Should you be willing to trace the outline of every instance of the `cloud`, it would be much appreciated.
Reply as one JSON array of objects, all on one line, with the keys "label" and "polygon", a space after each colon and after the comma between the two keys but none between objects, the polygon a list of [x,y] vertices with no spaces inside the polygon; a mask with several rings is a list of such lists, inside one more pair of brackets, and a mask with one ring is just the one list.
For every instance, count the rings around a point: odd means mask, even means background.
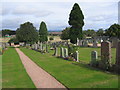
[{"label": "cloud", "polygon": [[[45,21],[47,25],[49,30],[61,30],[68,26],[69,26],[68,23],[69,15],[74,3],[76,2],[67,1],[69,2],[52,2],[50,1],[48,2],[12,2],[3,3],[4,10],[3,21],[4,25],[2,26],[5,28],[10,28],[15,29],[19,27],[19,25],[27,21],[29,21],[33,23],[38,30],[41,21]],[[85,18],[85,24],[84,28],[85,30],[91,28],[96,30],[102,27],[105,28],[106,28],[112,24],[117,22],[118,13],[116,12],[118,11],[117,7],[117,3],[113,2],[78,2],[84,14]]]},{"label": "cloud", "polygon": [[83,0],[85,1],[81,0],[18,0],[20,1],[16,0],[1,0],[1,2],[118,2],[120,0],[113,0],[115,1],[111,0]]},{"label": "cloud", "polygon": [[120,2],[119,0],[118,7],[118,22],[120,25]]},{"label": "cloud", "polygon": [[2,28],[4,29],[8,28],[11,29],[15,29],[16,30],[20,25],[22,21],[22,18],[18,17],[13,17],[15,18],[11,17],[13,18],[5,19],[2,21]]},{"label": "cloud", "polygon": [[53,12],[46,10],[39,10],[41,9],[30,7],[29,5],[27,6],[19,6],[13,10],[12,14],[17,15],[32,15],[38,17],[43,17],[48,16],[52,14],[53,14]]}]

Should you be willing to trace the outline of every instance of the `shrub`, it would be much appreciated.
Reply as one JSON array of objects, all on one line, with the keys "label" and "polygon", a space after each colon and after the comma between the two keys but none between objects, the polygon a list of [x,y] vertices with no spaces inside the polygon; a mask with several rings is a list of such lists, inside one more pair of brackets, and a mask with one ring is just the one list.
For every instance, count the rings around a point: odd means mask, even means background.
[{"label": "shrub", "polygon": [[50,37],[49,40],[54,40],[54,37]]},{"label": "shrub", "polygon": [[68,49],[68,53],[71,57],[72,54],[73,56],[74,54],[78,49],[78,47],[74,46],[70,46],[69,44]]},{"label": "shrub", "polygon": [[13,38],[12,38],[7,42],[10,43],[19,43],[18,39],[15,37]]}]

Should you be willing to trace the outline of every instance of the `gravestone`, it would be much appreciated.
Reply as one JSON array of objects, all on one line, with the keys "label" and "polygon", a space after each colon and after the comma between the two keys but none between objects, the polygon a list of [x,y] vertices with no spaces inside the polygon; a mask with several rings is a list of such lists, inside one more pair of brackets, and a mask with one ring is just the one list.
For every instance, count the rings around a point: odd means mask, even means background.
[{"label": "gravestone", "polygon": [[98,58],[98,54],[97,51],[92,51],[91,54],[91,60],[90,65],[92,66],[96,66],[96,62]]},{"label": "gravestone", "polygon": [[24,46],[24,42],[20,42],[19,44],[20,46]]},{"label": "gravestone", "polygon": [[117,68],[119,71],[120,74],[120,40],[117,44],[116,53],[116,63],[115,63],[117,67]]},{"label": "gravestone", "polygon": [[108,70],[111,65],[111,43],[109,41],[105,41],[101,43],[101,61],[99,65],[99,67],[103,69]]},{"label": "gravestone", "polygon": [[77,50],[75,53],[75,57],[74,57],[77,63],[78,61],[79,63],[79,52]]},{"label": "gravestone", "polygon": [[40,46],[40,50],[43,50],[43,46],[41,41]]},{"label": "gravestone", "polygon": [[62,46],[60,49],[60,57],[64,58],[64,50]]},{"label": "gravestone", "polygon": [[93,45],[94,48],[97,48],[97,42],[98,41],[94,40]]},{"label": "gravestone", "polygon": [[55,47],[55,51],[53,55],[56,56],[58,56],[58,49],[59,48]]},{"label": "gravestone", "polygon": [[2,48],[4,51],[5,47],[5,44],[3,42],[2,44]]},{"label": "gravestone", "polygon": [[68,57],[68,49],[66,48],[64,48],[64,56],[65,58]]},{"label": "gravestone", "polygon": [[37,44],[37,49],[41,49],[39,47],[39,44]]},{"label": "gravestone", "polygon": [[60,57],[62,57],[62,47],[60,47]]},{"label": "gravestone", "polygon": [[112,38],[112,48],[116,48],[117,47],[118,39],[116,38]]},{"label": "gravestone", "polygon": [[86,47],[88,46],[88,41],[86,40],[83,41],[83,46]]},{"label": "gravestone", "polygon": [[42,50],[46,52],[46,46],[43,46]]},{"label": "gravestone", "polygon": [[79,46],[83,46],[83,43],[82,45],[83,40],[80,40],[79,42]]},{"label": "gravestone", "polygon": [[34,49],[34,43],[32,46],[32,49]]},{"label": "gravestone", "polygon": [[37,50],[37,44],[35,42],[35,50]]},{"label": "gravestone", "polygon": [[48,52],[48,47],[46,43],[46,52]]},{"label": "gravestone", "polygon": [[14,46],[14,43],[11,43],[11,46]]},{"label": "gravestone", "polygon": [[79,46],[79,39],[77,37],[77,46]]}]

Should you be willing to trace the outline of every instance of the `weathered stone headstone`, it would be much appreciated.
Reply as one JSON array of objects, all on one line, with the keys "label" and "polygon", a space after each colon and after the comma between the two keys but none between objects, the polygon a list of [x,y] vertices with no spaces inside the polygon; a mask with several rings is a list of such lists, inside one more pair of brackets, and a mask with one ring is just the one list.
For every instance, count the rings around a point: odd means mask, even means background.
[{"label": "weathered stone headstone", "polygon": [[58,49],[59,48],[55,47],[55,51],[53,55],[56,56],[58,56]]},{"label": "weathered stone headstone", "polygon": [[14,43],[11,43],[11,46],[14,46]]},{"label": "weathered stone headstone", "polygon": [[46,52],[46,46],[43,46],[42,50]]},{"label": "weathered stone headstone", "polygon": [[79,39],[77,37],[77,46],[79,46]]},{"label": "weathered stone headstone", "polygon": [[20,46],[24,46],[24,42],[20,42],[19,44]]},{"label": "weathered stone headstone", "polygon": [[43,50],[43,46],[41,41],[40,46],[40,50]]},{"label": "weathered stone headstone", "polygon": [[62,57],[62,47],[60,47],[60,57]]},{"label": "weathered stone headstone", "polygon": [[37,50],[37,44],[35,44],[35,50]]},{"label": "weathered stone headstone", "polygon": [[97,48],[97,42],[98,41],[94,40],[93,45],[94,48]]},{"label": "weathered stone headstone", "polygon": [[46,52],[48,52],[48,47],[46,43]]},{"label": "weathered stone headstone", "polygon": [[88,46],[88,41],[86,40],[83,41],[83,46],[86,47]]},{"label": "weathered stone headstone", "polygon": [[90,65],[92,66],[96,66],[96,62],[98,58],[98,54],[97,51],[92,51],[91,54],[91,60]]},{"label": "weathered stone headstone", "polygon": [[80,40],[79,42],[79,46],[83,46],[83,43],[82,45],[83,40]]},{"label": "weathered stone headstone", "polygon": [[10,46],[9,45],[9,43],[6,43],[6,47]]},{"label": "weathered stone headstone", "polygon": [[77,63],[78,61],[79,63],[79,52],[77,50],[75,53],[75,57],[74,57]]},{"label": "weathered stone headstone", "polygon": [[111,65],[111,43],[107,41],[105,43],[105,41],[101,43],[101,61],[99,65],[99,67],[103,69],[108,70]]},{"label": "weathered stone headstone", "polygon": [[37,49],[41,49],[39,47],[39,44],[37,44]]},{"label": "weathered stone headstone", "polygon": [[64,56],[65,58],[68,57],[68,49],[66,48],[64,48]]},{"label": "weathered stone headstone", "polygon": [[116,48],[117,47],[118,39],[116,38],[112,38],[112,48]]},{"label": "weathered stone headstone", "polygon": [[32,49],[34,49],[34,43],[32,46]]},{"label": "weathered stone headstone", "polygon": [[115,63],[119,71],[120,74],[120,40],[117,44],[116,53],[116,63]]},{"label": "weathered stone headstone", "polygon": [[64,50],[62,46],[60,49],[60,57],[64,58]]}]

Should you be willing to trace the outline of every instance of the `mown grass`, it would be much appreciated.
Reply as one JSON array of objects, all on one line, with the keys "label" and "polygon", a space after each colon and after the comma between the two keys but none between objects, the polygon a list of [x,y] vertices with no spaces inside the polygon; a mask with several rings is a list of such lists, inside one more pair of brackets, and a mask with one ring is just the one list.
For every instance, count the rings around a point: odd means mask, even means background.
[{"label": "mown grass", "polygon": [[0,90],[2,87],[2,55],[0,55]]},{"label": "mown grass", "polygon": [[[52,56],[53,52],[54,51],[49,51],[49,53],[43,54],[39,53],[41,52],[36,52],[36,51],[24,48],[21,48],[21,50],[37,64],[41,67],[48,72],[63,84],[67,87],[70,88],[118,88],[118,76],[110,73],[106,73],[96,69],[90,68],[89,66],[75,62],[71,61],[63,60],[63,59]],[[86,55],[88,54],[86,54],[82,57],[87,57]],[[86,51],[87,53],[87,50]]]},{"label": "mown grass", "polygon": [[[83,61],[87,63],[89,63],[91,59],[91,52],[93,51],[97,51],[98,52],[98,56],[102,56],[101,55],[101,48],[89,48],[81,47],[77,50],[79,50],[79,60]],[[111,61],[113,65],[115,62],[116,53],[116,49],[114,48],[112,48],[111,51],[112,58]],[[99,58],[100,61],[100,57]]]},{"label": "mown grass", "polygon": [[15,49],[13,48],[7,48],[9,49],[5,51],[2,58],[2,87],[5,88],[35,88],[35,87],[32,81],[29,77],[24,68],[24,66],[23,66],[21,61]]},{"label": "mown grass", "polygon": [[[97,51],[98,55],[98,60],[102,59],[101,58],[100,55],[101,57],[101,48],[92,48],[88,47],[90,48],[83,47],[79,47],[78,49],[79,53],[79,60],[85,62],[86,63],[90,63],[91,59],[91,52],[93,51]],[[111,55],[112,55],[111,59],[111,63],[114,64],[115,64],[116,52],[116,48],[111,48]],[[60,55],[60,48],[58,48],[58,55]],[[66,47],[62,46],[64,47],[62,48],[68,48]],[[53,53],[54,53],[54,51],[50,51]]]}]

